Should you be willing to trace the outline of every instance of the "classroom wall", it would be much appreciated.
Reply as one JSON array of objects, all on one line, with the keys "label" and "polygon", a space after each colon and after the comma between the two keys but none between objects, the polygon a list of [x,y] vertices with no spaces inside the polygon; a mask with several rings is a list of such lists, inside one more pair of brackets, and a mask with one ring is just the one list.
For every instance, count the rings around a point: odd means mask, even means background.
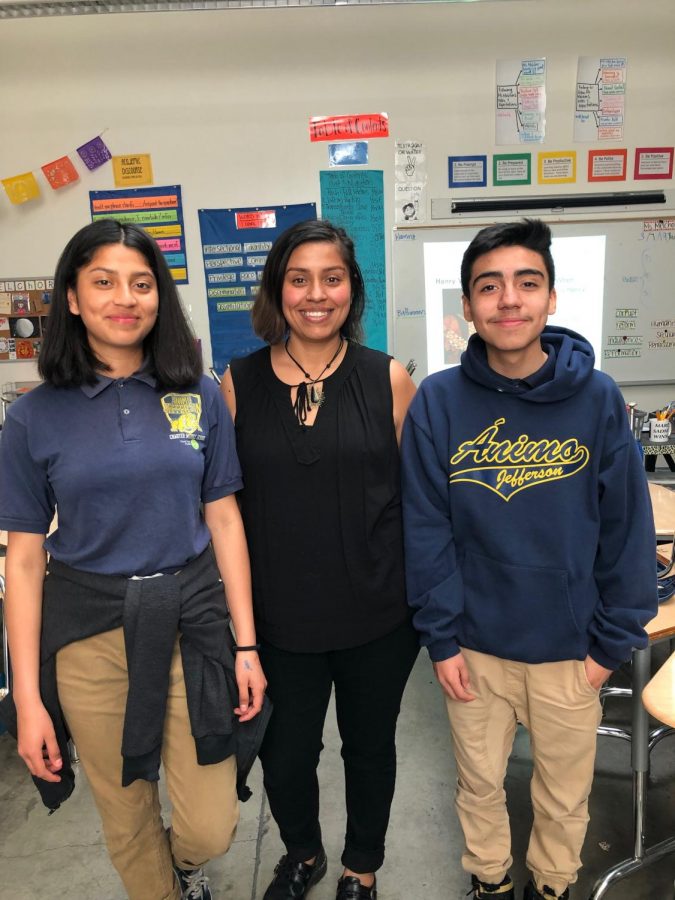
[{"label": "classroom wall", "polygon": [[[0,21],[0,178],[26,172],[65,154],[102,131],[113,154],[151,153],[156,184],[182,184],[190,282],[180,290],[209,363],[210,349],[197,209],[320,201],[318,171],[327,168],[327,145],[309,143],[307,125],[310,115],[386,111],[390,118],[391,139],[370,141],[370,168],[384,169],[386,233],[393,227],[393,142],[395,138],[424,140],[428,154],[428,197],[447,197],[447,155],[514,151],[494,145],[495,59],[544,55],[548,61],[546,150],[578,150],[579,182],[572,191],[598,191],[598,186],[585,184],[586,145],[572,142],[575,76],[578,55],[626,55],[629,61],[624,147],[674,144],[675,138],[675,58],[672,51],[675,11],[673,0],[621,3],[610,0],[490,0],[486,2],[291,9],[260,9],[88,16]],[[88,220],[88,190],[114,188],[110,164],[58,192],[53,192],[42,180],[43,198],[16,208],[0,195],[0,277],[50,273],[67,238]],[[674,386],[631,389],[629,397],[651,408],[675,396]],[[1,363],[0,382],[35,378],[34,363]],[[634,182],[631,178],[608,189],[672,188],[672,182]],[[465,191],[473,197],[507,190],[489,188]],[[537,186],[512,190],[517,194],[537,191]]]}]

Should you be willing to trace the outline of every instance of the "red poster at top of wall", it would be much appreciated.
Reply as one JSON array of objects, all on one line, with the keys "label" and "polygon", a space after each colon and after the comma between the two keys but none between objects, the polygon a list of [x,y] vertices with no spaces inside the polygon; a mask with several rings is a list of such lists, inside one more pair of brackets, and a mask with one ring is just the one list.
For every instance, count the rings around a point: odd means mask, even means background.
[{"label": "red poster at top of wall", "polygon": [[326,141],[389,137],[388,117],[386,113],[373,114],[346,115],[340,116],[319,116],[310,118],[309,126],[310,138],[311,142]]},{"label": "red poster at top of wall", "polygon": [[235,220],[237,229],[276,228],[276,214],[274,210],[255,210],[251,211],[235,212]]}]

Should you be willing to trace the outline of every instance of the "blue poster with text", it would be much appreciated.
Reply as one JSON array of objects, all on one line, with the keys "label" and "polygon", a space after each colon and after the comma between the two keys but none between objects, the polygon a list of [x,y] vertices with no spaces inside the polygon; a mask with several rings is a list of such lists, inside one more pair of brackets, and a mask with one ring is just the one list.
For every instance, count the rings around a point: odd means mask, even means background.
[{"label": "blue poster with text", "polygon": [[307,204],[215,210],[199,209],[199,220],[205,275],[213,365],[216,372],[221,376],[232,358],[245,356],[262,347],[263,343],[253,332],[250,319],[250,311],[259,288],[262,272],[268,253],[277,237],[294,223],[316,218],[316,204]]}]

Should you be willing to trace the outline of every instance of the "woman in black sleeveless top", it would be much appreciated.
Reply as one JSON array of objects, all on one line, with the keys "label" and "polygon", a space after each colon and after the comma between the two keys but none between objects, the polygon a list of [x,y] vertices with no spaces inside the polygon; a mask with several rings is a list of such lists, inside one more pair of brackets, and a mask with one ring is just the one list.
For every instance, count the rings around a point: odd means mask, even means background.
[{"label": "woman in black sleeveless top", "polygon": [[347,826],[337,900],[375,899],[375,871],[381,867],[396,770],[395,731],[402,693],[419,648],[405,601],[399,480],[398,435],[415,387],[404,368],[390,357],[359,344],[365,289],[350,237],[326,221],[310,221],[291,227],[276,241],[268,257],[252,315],[255,332],[271,345],[243,359],[233,361],[223,380],[223,392],[235,420],[238,450],[245,484],[240,501],[251,555],[256,624],[261,646],[260,653],[274,710],[261,753],[266,791],[287,852],[278,865],[263,900],[301,898],[325,874],[327,863],[321,840],[317,770],[326,711],[333,685],[345,768]]}]

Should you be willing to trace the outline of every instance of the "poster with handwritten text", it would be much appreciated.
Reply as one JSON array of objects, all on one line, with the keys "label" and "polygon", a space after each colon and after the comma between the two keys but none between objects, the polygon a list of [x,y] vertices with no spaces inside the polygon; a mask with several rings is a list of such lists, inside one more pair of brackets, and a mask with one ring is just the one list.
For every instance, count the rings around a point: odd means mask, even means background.
[{"label": "poster with handwritten text", "polygon": [[384,221],[383,171],[320,171],[321,217],[344,228],[354,241],[357,261],[361,269],[365,282],[366,302],[363,324],[365,336],[364,343],[371,348],[387,351],[387,323]]},{"label": "poster with handwritten text", "polygon": [[546,59],[541,58],[519,60],[515,59],[497,61],[496,68],[496,144],[501,145],[533,143],[542,143],[545,137],[546,111]]}]

